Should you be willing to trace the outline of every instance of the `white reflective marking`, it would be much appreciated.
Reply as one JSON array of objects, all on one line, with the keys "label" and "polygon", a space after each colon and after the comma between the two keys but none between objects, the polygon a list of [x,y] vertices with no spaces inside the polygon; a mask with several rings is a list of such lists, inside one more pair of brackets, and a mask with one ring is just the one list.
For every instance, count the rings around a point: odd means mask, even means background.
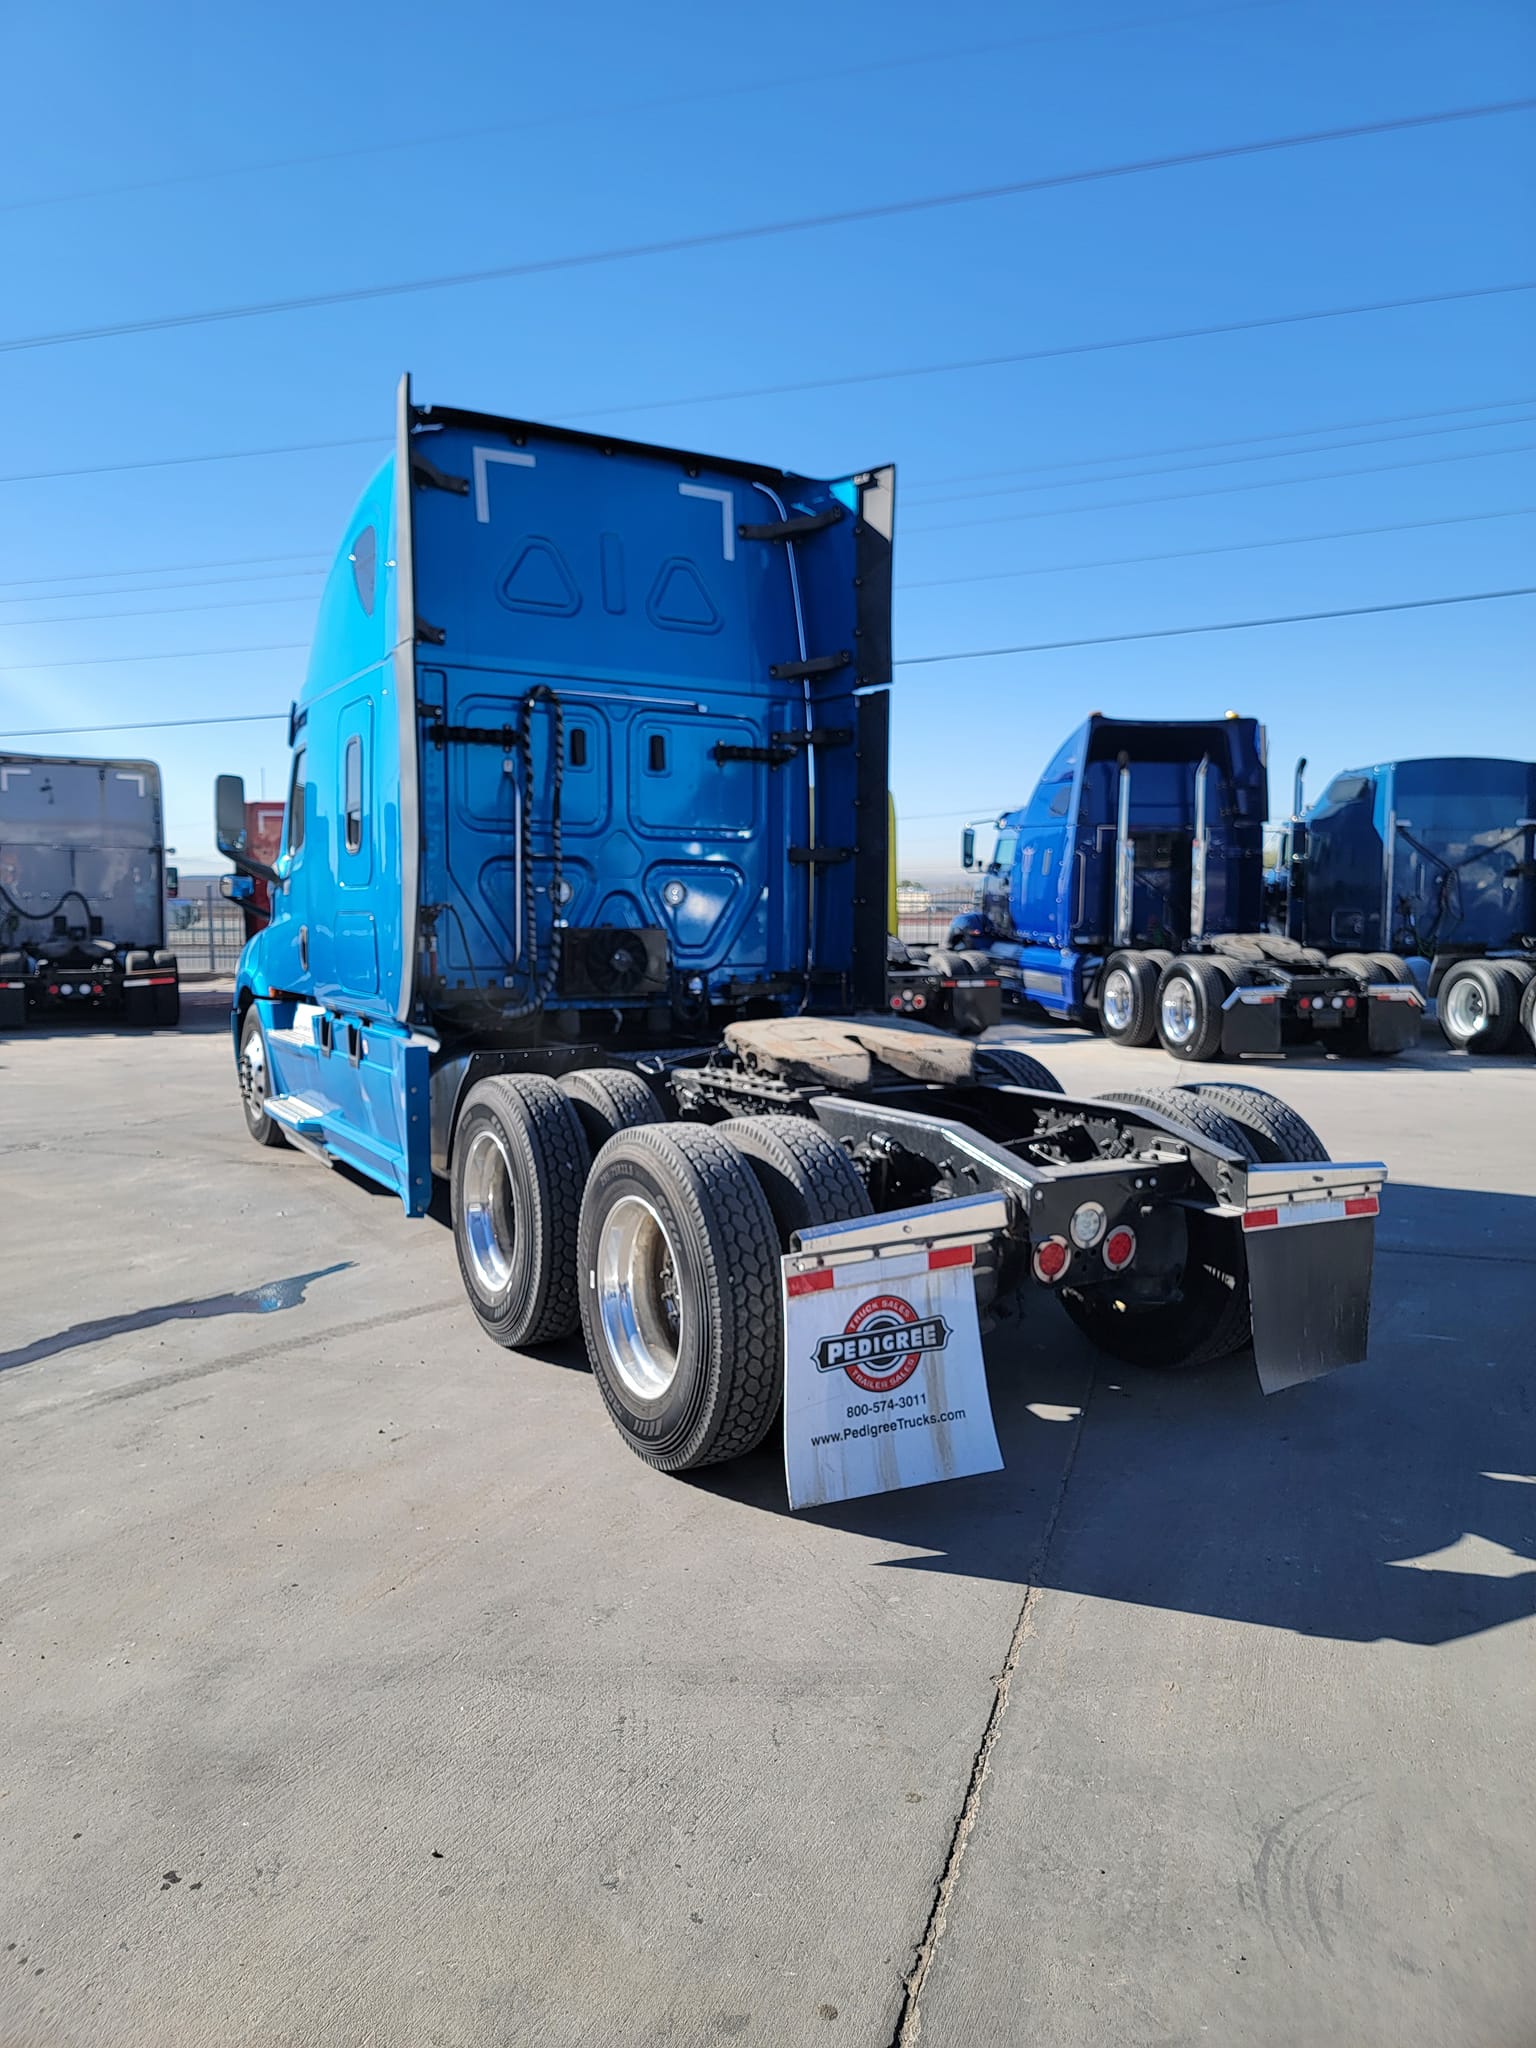
[{"label": "white reflective marking", "polygon": [[0,791],[4,791],[8,786],[9,778],[13,776],[31,776],[31,768],[9,767],[0,770]]},{"label": "white reflective marking", "polygon": [[718,502],[721,506],[723,559],[728,562],[734,561],[735,545],[734,499],[731,490],[693,484],[685,482],[678,485],[679,493],[686,497]]},{"label": "white reflective marking", "polygon": [[1395,1567],[1501,1579],[1536,1573],[1536,1560],[1523,1557],[1506,1546],[1469,1531],[1452,1544],[1436,1552],[1405,1560],[1388,1560]]},{"label": "white reflective marking", "polygon": [[142,798],[146,792],[146,779],[144,775],[127,771],[116,771],[116,779],[131,781],[137,785],[137,794]]},{"label": "white reflective marking", "polygon": [[525,453],[476,445],[473,449],[473,469],[476,518],[478,523],[490,523],[488,485],[488,466],[493,463],[528,468],[536,466],[536,457]]},{"label": "white reflective marking", "polygon": [[1051,1422],[1065,1422],[1073,1420],[1080,1416],[1082,1412],[1081,1407],[1042,1403],[1027,1403],[1028,1411],[1040,1420]]},{"label": "white reflective marking", "polygon": [[1508,1483],[1536,1485],[1536,1474],[1519,1474],[1507,1472],[1491,1472],[1484,1472],[1481,1476],[1487,1479]]}]

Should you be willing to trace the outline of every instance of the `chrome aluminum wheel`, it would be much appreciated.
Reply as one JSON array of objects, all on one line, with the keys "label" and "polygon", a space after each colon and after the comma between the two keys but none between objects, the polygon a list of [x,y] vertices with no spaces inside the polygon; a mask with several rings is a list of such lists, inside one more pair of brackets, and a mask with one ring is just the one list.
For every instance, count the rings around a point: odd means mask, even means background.
[{"label": "chrome aluminum wheel", "polygon": [[667,1392],[678,1370],[681,1313],[675,1252],[658,1212],[640,1196],[623,1196],[604,1219],[595,1272],[598,1320],[609,1360],[628,1392],[642,1401],[655,1402]]},{"label": "chrome aluminum wheel", "polygon": [[239,1062],[239,1084],[248,1113],[255,1119],[264,1115],[268,1089],[268,1073],[264,1037],[259,1026],[248,1035],[241,1052]]},{"label": "chrome aluminum wheel", "polygon": [[1101,999],[1103,1020],[1112,1031],[1121,1032],[1128,1028],[1133,1013],[1134,992],[1130,976],[1123,967],[1115,967],[1106,975]]},{"label": "chrome aluminum wheel", "polygon": [[1444,1005],[1446,1019],[1456,1037],[1466,1041],[1482,1032],[1489,1018],[1485,994],[1478,982],[1470,977],[1463,977],[1454,982]]},{"label": "chrome aluminum wheel", "polygon": [[460,1186],[460,1211],[463,1221],[463,1239],[477,1283],[486,1298],[500,1296],[511,1278],[514,1229],[510,1164],[501,1135],[493,1129],[483,1125],[471,1137]]},{"label": "chrome aluminum wheel", "polygon": [[1175,1044],[1183,1046],[1194,1036],[1198,1020],[1193,986],[1188,979],[1181,975],[1167,982],[1160,996],[1160,1013],[1164,1034]]}]

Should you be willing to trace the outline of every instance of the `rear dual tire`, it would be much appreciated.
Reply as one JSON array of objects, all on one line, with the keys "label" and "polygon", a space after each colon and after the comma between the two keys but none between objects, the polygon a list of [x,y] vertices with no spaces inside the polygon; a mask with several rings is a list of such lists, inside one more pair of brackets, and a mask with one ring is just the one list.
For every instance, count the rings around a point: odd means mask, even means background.
[{"label": "rear dual tire", "polygon": [[[1246,1348],[1252,1332],[1246,1253],[1240,1221],[1192,1209],[1187,1214],[1188,1245],[1179,1299],[1165,1304],[1138,1305],[1116,1292],[1111,1282],[1087,1291],[1063,1291],[1058,1299],[1070,1319],[1092,1343],[1119,1361],[1162,1370],[1182,1370],[1215,1361]],[[1328,1160],[1321,1139],[1295,1111],[1269,1092],[1236,1084],[1185,1083],[1172,1090],[1114,1090],[1103,1099],[1157,1112],[1195,1135],[1221,1145],[1256,1163],[1287,1163]]]}]

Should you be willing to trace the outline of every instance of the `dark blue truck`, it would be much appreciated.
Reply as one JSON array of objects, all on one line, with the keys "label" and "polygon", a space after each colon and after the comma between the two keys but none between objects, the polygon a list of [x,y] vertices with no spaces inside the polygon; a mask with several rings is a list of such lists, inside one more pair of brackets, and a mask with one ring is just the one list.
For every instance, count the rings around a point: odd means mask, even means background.
[{"label": "dark blue truck", "polygon": [[886,1004],[887,748],[893,473],[883,467],[837,481],[414,401],[402,382],[394,454],[363,491],[324,591],[308,676],[291,716],[292,769],[281,854],[268,864],[251,851],[241,779],[221,776],[216,798],[220,850],[272,887],[272,919],[243,951],[232,1012],[233,1050],[247,1130],[260,1145],[292,1145],[395,1190],[412,1217],[445,1194],[462,1277],[479,1325],[502,1346],[540,1345],[582,1332],[598,1390],[627,1444],[671,1472],[748,1452],[774,1425],[783,1384],[786,1257],[799,1290],[893,1251],[971,1270],[979,1307],[1023,1290],[1046,1294],[1111,1354],[1173,1368],[1248,1348],[1270,1390],[1363,1356],[1381,1165],[1330,1163],[1316,1134],[1261,1092],[1146,1091],[1084,1104],[1026,1055],[847,1013]]},{"label": "dark blue truck", "polygon": [[[955,921],[949,946],[981,953],[1000,973],[1005,994],[1062,1018],[1097,1026],[1114,1042],[1139,1047],[1157,1040],[1176,1058],[1193,1061],[1278,1052],[1287,1044],[1316,1038],[1352,1055],[1390,1055],[1417,1041],[1424,1000],[1406,963],[1392,953],[1356,951],[1332,957],[1321,947],[1267,929],[1262,835],[1269,802],[1264,736],[1258,721],[1233,714],[1207,721],[1126,720],[1095,714],[1059,749],[1027,805],[1003,815],[976,909]],[[961,852],[966,867],[975,865],[975,830],[968,827]]]},{"label": "dark blue truck", "polygon": [[1302,810],[1302,762],[1297,771],[1294,814],[1282,841],[1279,908],[1288,935],[1341,961],[1378,946],[1405,960],[1437,1008],[1440,1027],[1452,1047],[1483,1054],[1536,1040],[1536,763],[1480,757],[1438,757],[1382,763],[1337,774],[1311,808]]}]

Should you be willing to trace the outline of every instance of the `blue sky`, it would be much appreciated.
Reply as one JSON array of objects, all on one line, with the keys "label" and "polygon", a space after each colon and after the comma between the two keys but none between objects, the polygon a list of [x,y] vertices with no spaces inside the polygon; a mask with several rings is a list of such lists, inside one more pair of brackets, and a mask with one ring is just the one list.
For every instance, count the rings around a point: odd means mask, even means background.
[{"label": "blue sky", "polygon": [[[298,684],[321,569],[390,429],[393,383],[409,367],[422,399],[573,421],[829,475],[892,458],[898,465],[898,654],[913,655],[1442,596],[1536,583],[1536,517],[1536,483],[1536,292],[1021,364],[704,404],[703,395],[1536,278],[1530,204],[1536,124],[1527,113],[1323,145],[681,254],[337,307],[5,353],[5,475],[358,436],[369,445],[176,468],[0,484],[0,730],[284,709]],[[0,339],[514,262],[1530,94],[1536,30],[1519,0],[1193,0],[788,4],[767,11],[708,6],[294,5],[253,10],[68,3],[9,24],[7,120],[0,144]],[[1302,751],[1319,775],[1353,762],[1425,752],[1536,754],[1536,599],[904,669],[895,687],[893,769],[907,871],[949,866],[963,818],[1021,800],[1063,735],[1091,708],[1168,716],[1237,708],[1268,720],[1275,806]],[[165,766],[171,839],[188,869],[210,857],[212,775],[225,767],[282,790],[281,726],[87,735],[39,747],[152,754]],[[1248,547],[1392,524],[1412,530]]]}]

